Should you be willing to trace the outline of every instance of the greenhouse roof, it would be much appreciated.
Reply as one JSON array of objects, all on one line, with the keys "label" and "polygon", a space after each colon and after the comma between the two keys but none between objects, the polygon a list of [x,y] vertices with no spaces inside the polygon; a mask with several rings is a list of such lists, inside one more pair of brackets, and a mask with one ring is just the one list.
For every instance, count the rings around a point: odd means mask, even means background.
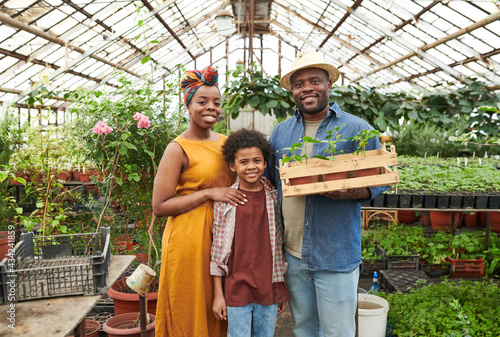
[{"label": "greenhouse roof", "polygon": [[[157,1],[59,0],[2,0],[0,4],[0,100],[3,104],[15,102],[25,104],[42,72],[47,75],[52,89],[61,91],[79,87],[95,88],[101,85],[116,86],[110,77],[117,67],[134,79],[146,75],[161,87],[162,78],[177,70],[180,63],[189,68],[203,68],[210,64],[219,68],[221,75],[236,68],[238,62],[249,64],[257,61],[270,76],[286,73],[299,51],[317,49],[341,71],[341,78],[335,85],[356,84],[366,89],[384,92],[422,92],[442,85],[457,88],[470,76],[486,82],[492,91],[500,88],[500,6],[497,1],[357,0],[323,0],[307,1],[285,0],[204,0]],[[217,14],[225,8],[234,16],[229,30],[217,29]],[[62,97],[54,97],[46,105],[57,107],[67,104]],[[219,82],[225,83],[227,77],[222,75]]]}]

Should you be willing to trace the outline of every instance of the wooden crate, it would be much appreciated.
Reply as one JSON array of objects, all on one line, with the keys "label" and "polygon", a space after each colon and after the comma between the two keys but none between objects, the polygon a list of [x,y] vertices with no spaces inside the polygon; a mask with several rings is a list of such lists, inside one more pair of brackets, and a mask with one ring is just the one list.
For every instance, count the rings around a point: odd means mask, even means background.
[{"label": "wooden crate", "polygon": [[[369,187],[389,185],[394,185],[399,183],[399,175],[397,171],[397,155],[394,144],[390,146],[390,153],[385,148],[384,143],[381,149],[366,151],[364,156],[360,154],[358,155],[349,154],[337,155],[335,161],[316,159],[308,159],[306,164],[305,159],[302,163],[293,161],[283,164],[280,159],[280,178],[282,182],[283,197],[290,197],[322,193],[345,189]],[[288,179],[320,175],[320,182],[298,185],[291,185]],[[328,181],[321,181],[321,174],[337,173],[338,172],[347,172],[347,178],[342,180]],[[355,177],[355,171],[370,168],[379,168],[378,174],[361,177]],[[388,168],[392,165],[392,169]]]}]

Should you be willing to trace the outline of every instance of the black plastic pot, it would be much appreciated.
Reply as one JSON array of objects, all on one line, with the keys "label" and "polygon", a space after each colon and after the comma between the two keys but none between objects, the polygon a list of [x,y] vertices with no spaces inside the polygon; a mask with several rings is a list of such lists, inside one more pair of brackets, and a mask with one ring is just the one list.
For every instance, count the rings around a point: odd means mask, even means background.
[{"label": "black plastic pot", "polygon": [[449,204],[449,208],[456,209],[460,209],[462,206],[462,201],[463,197],[460,195],[451,195],[450,198]]},{"label": "black plastic pot", "polygon": [[361,207],[370,207],[371,205],[371,200],[367,200],[369,201],[365,201],[361,202]]},{"label": "black plastic pot", "polygon": [[385,203],[387,208],[397,208],[398,206],[399,195],[397,194],[387,194],[385,197]]},{"label": "black plastic pot", "polygon": [[434,208],[436,207],[437,199],[437,195],[424,195],[424,208]]},{"label": "black plastic pot", "polygon": [[385,194],[379,194],[372,200],[373,206],[374,207],[384,207]]},{"label": "black plastic pot", "polygon": [[415,208],[422,208],[423,205],[424,195],[412,195],[411,202],[412,207]]},{"label": "black plastic pot", "polygon": [[485,209],[487,208],[488,200],[488,196],[486,195],[477,195],[476,197],[475,204],[475,208],[478,209]]},{"label": "black plastic pot", "polygon": [[462,208],[466,209],[470,209],[474,208],[475,198],[475,196],[471,195],[464,195],[462,199]]},{"label": "black plastic pot", "polygon": [[400,194],[399,197],[399,207],[402,208],[410,208],[411,204],[411,197],[413,197],[409,194]]},{"label": "black plastic pot", "polygon": [[490,195],[488,199],[488,208],[491,209],[500,209],[500,195]]},{"label": "black plastic pot", "polygon": [[437,208],[441,209],[445,209],[449,207],[450,200],[450,196],[448,195],[438,195],[437,198]]}]

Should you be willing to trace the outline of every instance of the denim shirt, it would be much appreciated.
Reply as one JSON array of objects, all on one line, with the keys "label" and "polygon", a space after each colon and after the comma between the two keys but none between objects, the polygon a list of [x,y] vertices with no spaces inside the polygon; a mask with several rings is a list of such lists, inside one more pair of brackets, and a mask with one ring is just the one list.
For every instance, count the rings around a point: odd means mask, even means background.
[{"label": "denim shirt", "polygon": [[[351,272],[362,263],[361,252],[361,204],[362,200],[333,200],[323,196],[316,194],[306,196],[306,203],[304,219],[301,268],[313,271],[320,271]],[[283,199],[281,181],[279,175],[279,160],[285,154],[289,155],[290,150],[282,150],[297,142],[301,142],[304,134],[303,114],[297,109],[294,116],[277,125],[272,132],[269,140],[271,144],[271,154],[267,172],[270,180],[278,190],[280,206]],[[316,133],[316,139],[321,140],[328,135],[325,131],[334,131],[335,127],[345,125],[338,131],[346,139],[355,135],[361,130],[374,129],[367,122],[360,118],[340,110],[338,103],[331,103],[327,115],[323,120]],[[337,142],[337,152],[351,153],[356,150],[356,141]],[[312,155],[322,155],[329,144],[327,143],[313,144]],[[386,190],[389,186],[369,187],[372,198]],[[366,150],[372,150],[380,148],[378,137],[369,141]]]}]

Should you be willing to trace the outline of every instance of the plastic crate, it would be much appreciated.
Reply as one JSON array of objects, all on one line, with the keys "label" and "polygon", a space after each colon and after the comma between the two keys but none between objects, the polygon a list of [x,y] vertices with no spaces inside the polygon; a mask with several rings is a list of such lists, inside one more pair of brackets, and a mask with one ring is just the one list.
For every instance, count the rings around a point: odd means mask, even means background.
[{"label": "plastic crate", "polygon": [[0,303],[72,295],[106,294],[106,279],[110,258],[110,227],[102,227],[100,233],[92,233],[35,237],[32,232],[21,234],[21,238],[7,258],[0,263]]},{"label": "plastic crate", "polygon": [[414,255],[387,255],[387,269],[390,270],[413,271],[419,271],[419,254]]},{"label": "plastic crate", "polygon": [[382,256],[382,258],[378,259],[363,259],[363,269],[360,275],[360,277],[365,278],[372,278],[375,271],[379,272],[380,270],[388,268],[387,267],[387,263],[386,254],[384,250],[379,246],[377,245],[375,249],[375,254]]},{"label": "plastic crate", "polygon": [[420,280],[424,280],[428,284],[432,283],[431,279],[421,270],[413,271],[391,270],[380,270],[380,284],[383,289],[387,292],[391,293],[396,291],[403,293],[409,293],[413,289],[418,288],[417,283]]},{"label": "plastic crate", "polygon": [[481,258],[477,259],[457,259],[457,260],[447,257],[447,259],[451,264],[451,277],[484,277],[484,259]]},{"label": "plastic crate", "polygon": [[440,277],[447,276],[451,275],[451,264],[449,263],[445,263],[443,264],[420,264],[420,270],[424,271],[425,274],[430,277]]}]

